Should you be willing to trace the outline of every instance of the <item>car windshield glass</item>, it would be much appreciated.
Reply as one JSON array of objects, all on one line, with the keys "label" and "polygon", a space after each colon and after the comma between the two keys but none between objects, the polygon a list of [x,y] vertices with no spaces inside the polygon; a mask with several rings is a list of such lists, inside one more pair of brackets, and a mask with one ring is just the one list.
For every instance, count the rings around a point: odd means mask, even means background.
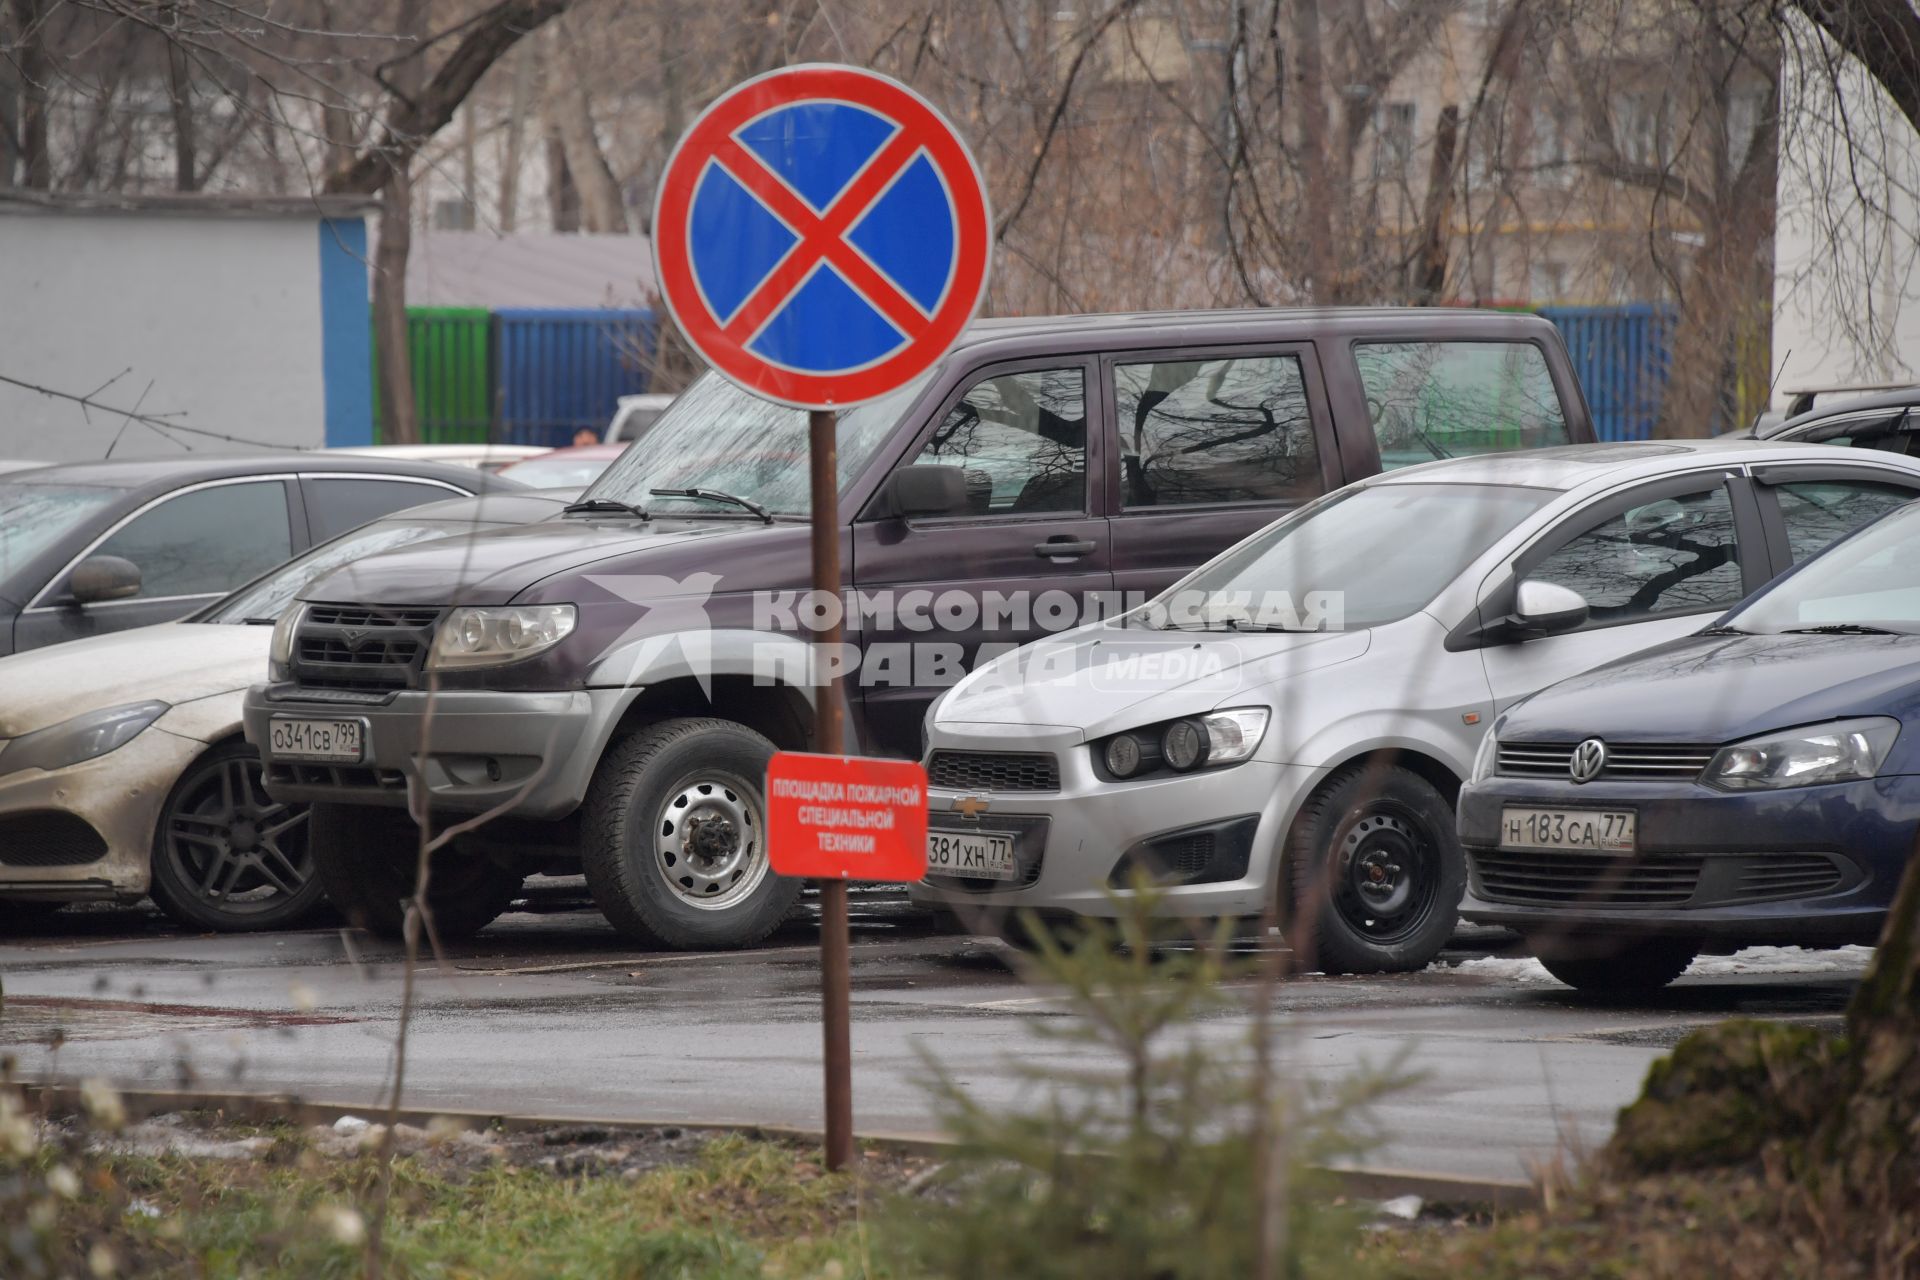
[{"label": "car windshield glass", "polygon": [[107,508],[125,495],[125,490],[104,486],[0,482],[0,584],[6,581],[29,560],[83,521]]},{"label": "car windshield glass", "polygon": [[1920,502],[1906,504],[1807,563],[1807,567],[1765,590],[1726,621],[1736,631],[1763,634],[1840,626],[1865,627],[1888,631],[1920,633]]},{"label": "car windshield glass", "polygon": [[485,526],[439,522],[384,521],[354,530],[316,548],[246,585],[191,619],[196,622],[234,624],[275,620],[305,586],[328,572],[373,554],[430,539],[451,536]]},{"label": "car windshield glass", "polygon": [[1303,627],[1332,629],[1378,625],[1402,619],[1422,609],[1477,556],[1557,494],[1540,488],[1404,482],[1345,489],[1281,521],[1202,568],[1168,592],[1168,616],[1174,626],[1196,616],[1203,627],[1219,616],[1221,629],[1278,616],[1297,615]]},{"label": "car windshield glass", "polygon": [[[778,514],[803,515],[809,512],[808,412],[775,404],[748,393],[710,372],[687,389],[594,484],[584,497],[611,499],[644,507],[669,506],[674,516],[750,517],[747,512],[694,499],[655,497],[652,490],[695,487],[724,491],[751,500]],[[865,466],[923,384],[918,380],[884,398],[839,412],[838,428],[838,483],[842,487]]]}]

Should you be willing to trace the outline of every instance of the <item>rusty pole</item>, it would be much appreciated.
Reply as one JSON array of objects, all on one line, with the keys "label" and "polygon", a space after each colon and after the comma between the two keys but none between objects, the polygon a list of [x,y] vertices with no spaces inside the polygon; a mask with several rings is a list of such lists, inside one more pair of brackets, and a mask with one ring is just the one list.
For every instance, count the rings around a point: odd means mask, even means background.
[{"label": "rusty pole", "polygon": [[[821,881],[821,942],[825,1088],[826,1168],[840,1170],[854,1159],[850,1032],[850,952],[847,885],[844,881]],[[814,410],[809,413],[809,437],[813,588],[839,597],[841,585],[840,538],[837,481],[837,414],[831,410]],[[837,757],[845,753],[841,684],[836,664],[843,631],[836,611],[832,623],[815,637],[826,678],[816,686],[815,751]]]}]

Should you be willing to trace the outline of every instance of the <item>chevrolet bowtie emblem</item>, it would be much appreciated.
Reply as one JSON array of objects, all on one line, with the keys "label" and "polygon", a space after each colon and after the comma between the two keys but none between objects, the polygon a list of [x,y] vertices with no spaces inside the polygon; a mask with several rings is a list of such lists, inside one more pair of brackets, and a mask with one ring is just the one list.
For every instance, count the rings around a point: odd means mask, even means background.
[{"label": "chevrolet bowtie emblem", "polygon": [[977,820],[980,814],[986,811],[990,805],[990,799],[987,795],[972,794],[959,797],[952,801],[951,808],[969,820]]}]

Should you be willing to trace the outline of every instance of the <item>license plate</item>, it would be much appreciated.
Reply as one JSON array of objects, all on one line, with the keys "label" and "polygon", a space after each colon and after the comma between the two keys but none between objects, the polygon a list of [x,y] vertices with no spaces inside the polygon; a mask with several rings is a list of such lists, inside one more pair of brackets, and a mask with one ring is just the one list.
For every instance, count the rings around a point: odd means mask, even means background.
[{"label": "license plate", "polygon": [[1503,810],[1500,845],[1505,849],[1566,850],[1611,853],[1631,853],[1635,850],[1636,814],[1631,811],[1570,810],[1507,807]]},{"label": "license plate", "polygon": [[364,724],[359,720],[274,718],[270,721],[268,754],[270,758],[352,763],[361,762],[364,752]]},{"label": "license plate", "polygon": [[942,875],[1010,881],[1018,878],[1019,870],[1014,855],[1013,835],[979,832],[928,831],[928,875]]}]

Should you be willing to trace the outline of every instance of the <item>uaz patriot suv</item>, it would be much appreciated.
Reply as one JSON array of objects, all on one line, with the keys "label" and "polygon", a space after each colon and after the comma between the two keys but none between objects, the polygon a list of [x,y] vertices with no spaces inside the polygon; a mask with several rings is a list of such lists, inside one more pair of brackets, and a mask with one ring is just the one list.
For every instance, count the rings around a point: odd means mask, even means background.
[{"label": "uaz patriot suv", "polygon": [[[312,856],[333,900],[363,926],[394,933],[414,886],[419,817],[433,830],[487,819],[436,854],[428,895],[442,936],[472,932],[496,917],[532,870],[583,870],[597,902],[616,927],[644,943],[674,947],[738,947],[762,940],[792,908],[801,886],[770,873],[760,789],[771,752],[807,746],[820,680],[808,643],[843,600],[810,596],[806,414],[760,401],[710,374],[690,388],[563,517],[377,556],[314,583],[276,631],[270,681],[249,691],[246,735],[265,752],[268,788],[277,800],[312,802]],[[1456,311],[1375,309],[1144,314],[980,322],[922,381],[840,415],[838,457],[845,596],[844,707],[858,751],[915,758],[928,704],[986,656],[1134,603],[1314,496],[1380,470],[1454,455],[1591,441],[1591,421],[1555,329],[1537,317]],[[950,785],[991,792],[1017,763],[983,750]]]}]

